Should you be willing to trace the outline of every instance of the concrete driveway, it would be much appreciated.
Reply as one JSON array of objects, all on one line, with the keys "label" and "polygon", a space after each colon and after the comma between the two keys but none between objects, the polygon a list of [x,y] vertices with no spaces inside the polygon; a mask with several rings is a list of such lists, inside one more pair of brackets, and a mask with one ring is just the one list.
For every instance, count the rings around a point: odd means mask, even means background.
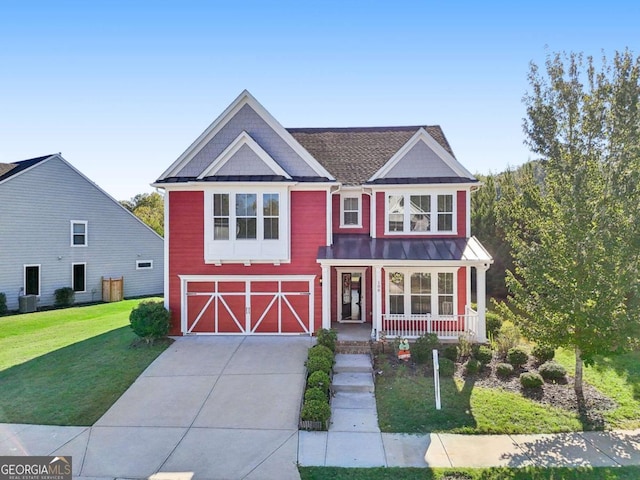
[{"label": "concrete driveway", "polygon": [[[182,478],[219,479],[300,479],[296,468],[298,439],[297,424],[299,405],[304,386],[304,362],[312,340],[308,337],[181,337],[159,356],[93,427],[39,427],[67,429],[55,434],[61,443],[59,448],[34,452],[24,451],[14,454],[73,455],[74,477],[146,478],[160,472],[183,472]],[[175,475],[158,474],[157,478],[179,478]],[[4,447],[0,448],[1,454],[13,454]],[[27,435],[30,426],[23,426]]]}]

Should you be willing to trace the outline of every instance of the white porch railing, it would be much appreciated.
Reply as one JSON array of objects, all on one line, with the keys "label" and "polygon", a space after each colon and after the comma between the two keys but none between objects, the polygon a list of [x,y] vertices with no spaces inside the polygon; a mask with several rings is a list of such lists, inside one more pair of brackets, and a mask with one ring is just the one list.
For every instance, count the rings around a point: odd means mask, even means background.
[{"label": "white porch railing", "polygon": [[421,315],[383,314],[381,330],[378,334],[378,337],[382,331],[387,338],[404,337],[402,338],[414,339],[428,333],[435,333],[442,340],[457,340],[462,335],[468,335],[473,339],[477,339],[478,325],[478,313],[467,306],[463,315],[444,315],[432,316],[431,314]]}]

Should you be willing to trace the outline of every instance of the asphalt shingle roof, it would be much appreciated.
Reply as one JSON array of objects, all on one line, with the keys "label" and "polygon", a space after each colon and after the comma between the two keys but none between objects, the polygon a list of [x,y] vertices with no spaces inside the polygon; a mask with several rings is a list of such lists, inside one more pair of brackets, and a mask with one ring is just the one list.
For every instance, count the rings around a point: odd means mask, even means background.
[{"label": "asphalt shingle roof", "polygon": [[47,156],[38,157],[8,164],[0,163],[0,181],[4,180],[11,177],[28,168],[44,160],[51,157],[53,155],[45,155]]},{"label": "asphalt shingle roof", "polygon": [[430,126],[368,127],[340,128],[288,128],[287,131],[340,182],[346,185],[362,185],[390,159],[420,128],[424,128],[440,145],[453,156],[453,152],[440,126]]}]

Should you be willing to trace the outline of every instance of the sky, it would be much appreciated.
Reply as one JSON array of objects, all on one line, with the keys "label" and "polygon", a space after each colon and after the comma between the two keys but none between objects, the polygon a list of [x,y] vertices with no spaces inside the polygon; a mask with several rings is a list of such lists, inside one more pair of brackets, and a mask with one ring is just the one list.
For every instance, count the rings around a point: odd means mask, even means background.
[{"label": "sky", "polygon": [[153,190],[150,186],[245,88],[285,127],[337,127],[441,124],[458,160],[473,173],[499,172],[535,158],[524,143],[522,124],[529,63],[543,65],[548,55],[562,51],[584,52],[597,58],[627,49],[640,56],[640,1],[468,1],[252,1],[178,1],[92,0],[62,1],[0,0],[0,162],[8,163],[61,151],[63,157],[119,201]]}]

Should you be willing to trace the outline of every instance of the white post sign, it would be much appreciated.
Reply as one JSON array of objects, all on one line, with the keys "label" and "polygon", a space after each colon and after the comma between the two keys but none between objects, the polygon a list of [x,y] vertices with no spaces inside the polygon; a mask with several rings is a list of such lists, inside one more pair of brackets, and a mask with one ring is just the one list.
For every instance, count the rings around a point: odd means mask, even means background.
[{"label": "white post sign", "polygon": [[441,410],[441,405],[440,384],[439,369],[438,350],[434,349],[432,353],[433,353],[434,378],[435,400],[436,410]]}]

